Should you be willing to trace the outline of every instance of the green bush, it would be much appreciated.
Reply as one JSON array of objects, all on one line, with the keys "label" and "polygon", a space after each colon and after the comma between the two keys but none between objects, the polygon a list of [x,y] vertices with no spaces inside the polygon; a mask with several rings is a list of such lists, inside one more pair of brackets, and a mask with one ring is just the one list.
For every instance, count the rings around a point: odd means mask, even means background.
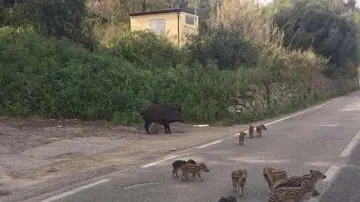
[{"label": "green bush", "polygon": [[197,35],[188,35],[189,42],[185,48],[187,55],[188,63],[191,64],[197,60],[204,66],[211,64],[215,64],[221,69],[235,69],[241,66],[248,67],[252,67],[257,65],[258,58],[260,52],[258,45],[254,41],[246,40],[242,37],[242,34],[235,30],[228,30],[223,28],[217,29],[208,28],[203,30]]},{"label": "green bush", "polygon": [[[219,24],[226,24],[237,29],[224,28],[214,29],[203,25],[199,36],[190,36],[190,42],[182,49],[175,47],[164,37],[159,37],[149,31],[138,31],[130,33],[122,33],[111,40],[108,34],[101,40],[105,46],[98,48],[99,43],[94,40],[91,24],[114,23],[111,19],[87,11],[84,0],[45,1],[39,0],[31,0],[11,7],[0,7],[0,103],[0,114],[27,115],[36,114],[51,117],[78,117],[84,119],[103,119],[125,124],[140,122],[139,111],[156,101],[183,105],[184,120],[191,122],[204,122],[213,123],[219,121],[231,123],[253,121],[297,109],[317,100],[327,98],[334,94],[350,91],[347,84],[343,84],[338,92],[312,93],[315,95],[303,95],[294,91],[293,100],[281,105],[271,103],[269,85],[274,82],[282,82],[289,85],[299,82],[313,82],[325,79],[323,73],[330,78],[353,77],[357,76],[355,60],[346,64],[346,68],[335,68],[328,65],[328,61],[305,48],[300,51],[293,51],[282,47],[281,30],[273,32],[270,24],[264,21],[257,23],[256,8],[247,20],[241,18],[233,24],[220,19]],[[248,92],[251,85],[262,85],[264,92],[260,92],[260,97],[265,96],[266,108],[259,106],[252,107],[246,114],[229,113],[227,109],[235,95],[240,94],[243,99],[254,100],[260,98]],[[115,36],[122,27],[117,25],[110,35]],[[126,14],[122,12],[112,16],[120,20]],[[119,10],[119,3],[111,9]],[[96,32],[98,36],[106,32]],[[242,34],[246,33],[247,39]]]},{"label": "green bush", "polygon": [[39,0],[29,0],[15,4],[11,6],[5,7],[0,6],[0,25],[16,27],[26,26],[30,25],[36,27],[37,32],[48,37],[56,37],[58,40],[64,37],[85,45],[89,49],[93,50],[97,48],[99,44],[98,42],[94,40],[92,29],[90,27],[91,23],[87,17],[88,13],[86,7],[85,8],[86,1],[82,0],[64,0],[60,1],[56,0],[49,0],[45,1]]},{"label": "green bush", "polygon": [[[330,63],[338,68],[346,68],[349,62],[353,61],[356,54],[356,35],[357,29],[354,20],[345,18],[344,16],[349,15],[350,10],[346,9],[345,5],[341,5],[343,1],[339,1],[336,3],[330,3],[330,1],[298,0],[297,1],[293,1],[287,6],[280,8],[273,17],[275,26],[284,31],[284,41],[283,45],[294,50],[305,50],[311,48],[318,54],[328,58]],[[343,11],[336,11],[335,7],[342,8],[340,7],[344,6]],[[332,9],[333,5],[337,5]]]},{"label": "green bush", "polygon": [[322,72],[326,69],[328,64],[328,60],[318,55],[311,51],[292,51],[285,49],[280,46],[272,44],[261,44],[261,51],[257,65],[258,72],[257,73],[259,76],[253,81],[257,83],[270,82],[278,82],[282,81],[287,82],[311,81],[317,78],[322,78]]},{"label": "green bush", "polygon": [[148,31],[135,31],[131,33],[126,32],[122,33],[119,37],[111,40],[107,45],[111,54],[115,56],[120,56],[132,62],[137,66],[141,66],[148,69],[159,68],[167,68],[174,67],[181,62],[181,51],[177,48],[172,45],[165,37],[158,37],[153,33],[147,30]]},{"label": "green bush", "polygon": [[245,78],[240,70],[235,75],[233,71],[221,71],[216,68],[205,69],[201,66],[188,68],[179,64],[175,69],[170,67],[166,70],[159,68],[151,70],[138,68],[120,57],[115,57],[104,52],[91,52],[80,45],[67,40],[51,40],[39,35],[30,28],[26,29],[0,28],[0,74],[1,96],[0,104],[2,113],[22,115],[38,114],[53,117],[78,117],[86,119],[105,119],[123,123],[132,123],[140,121],[139,112],[143,107],[148,106],[154,99],[171,103],[179,103],[183,105],[185,118],[189,121],[206,121],[213,122],[227,116],[226,103],[226,96],[246,86],[240,78]]},{"label": "green bush", "polygon": [[1,76],[2,96],[1,100],[2,108],[9,113],[26,115],[34,113],[50,116],[75,116],[85,118],[111,118],[114,109],[114,105],[120,105],[115,103],[113,99],[108,99],[112,94],[116,94],[121,91],[119,98],[121,103],[137,96],[131,96],[131,92],[126,92],[127,81],[132,78],[126,78],[126,74],[135,74],[135,71],[129,63],[119,58],[115,58],[104,54],[91,52],[79,45],[67,40],[50,40],[44,37],[38,35],[30,29],[21,29],[1,28],[1,63]]}]

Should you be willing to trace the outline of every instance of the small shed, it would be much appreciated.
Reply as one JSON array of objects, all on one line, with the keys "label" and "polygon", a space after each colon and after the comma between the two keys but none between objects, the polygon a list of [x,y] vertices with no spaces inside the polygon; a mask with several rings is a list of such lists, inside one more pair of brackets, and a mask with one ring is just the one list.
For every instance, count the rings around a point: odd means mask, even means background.
[{"label": "small shed", "polygon": [[170,9],[147,11],[135,12],[129,14],[130,18],[130,31],[143,30],[149,30],[157,34],[166,35],[169,40],[175,45],[182,47],[186,42],[186,33],[193,33],[197,34],[199,29],[199,18],[191,9],[177,8],[170,8]]}]

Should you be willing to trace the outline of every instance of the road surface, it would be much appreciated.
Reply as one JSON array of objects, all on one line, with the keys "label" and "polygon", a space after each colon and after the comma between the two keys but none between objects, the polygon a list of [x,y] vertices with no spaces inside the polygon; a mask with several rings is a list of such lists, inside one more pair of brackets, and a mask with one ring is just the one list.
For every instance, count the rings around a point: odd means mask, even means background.
[{"label": "road surface", "polygon": [[[301,175],[309,173],[309,169],[318,169],[327,175],[326,180],[318,182],[317,188],[321,195],[317,197],[312,197],[311,201],[331,202],[360,201],[360,147],[358,143],[360,136],[360,92],[334,99],[319,106],[267,124],[268,130],[264,131],[263,138],[245,139],[245,146],[238,146],[236,137],[232,135],[226,138],[165,157],[152,162],[145,162],[137,168],[112,174],[103,178],[97,179],[81,186],[64,189],[35,198],[26,201],[59,202],[177,202],[201,202],[218,201],[221,196],[233,195],[232,190],[230,175],[233,170],[243,168],[248,169],[248,179],[243,197],[238,197],[238,201],[254,202],[267,201],[268,191],[262,172],[263,166],[272,166],[279,167],[288,171],[289,175]],[[171,177],[172,162],[176,159],[187,159],[192,157],[195,161],[206,163],[211,172],[201,174],[205,182],[201,182],[197,177],[195,181],[183,182]]]},{"label": "road surface", "polygon": [[333,183],[333,185],[325,194],[321,199],[321,202],[359,202],[360,200],[360,191],[359,193],[360,187],[360,145],[358,145],[354,150],[353,154],[351,155],[350,160],[343,168],[337,178]]}]

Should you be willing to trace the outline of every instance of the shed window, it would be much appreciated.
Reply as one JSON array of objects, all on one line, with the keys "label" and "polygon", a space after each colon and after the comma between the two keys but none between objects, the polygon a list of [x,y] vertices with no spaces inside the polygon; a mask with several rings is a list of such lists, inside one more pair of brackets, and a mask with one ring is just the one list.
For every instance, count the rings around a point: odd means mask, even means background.
[{"label": "shed window", "polygon": [[193,25],[195,24],[195,17],[190,15],[186,15],[185,18],[185,20],[186,24]]},{"label": "shed window", "polygon": [[166,23],[165,19],[153,19],[155,20],[150,20],[150,30],[155,33],[158,34],[163,34],[165,33],[165,29]]}]

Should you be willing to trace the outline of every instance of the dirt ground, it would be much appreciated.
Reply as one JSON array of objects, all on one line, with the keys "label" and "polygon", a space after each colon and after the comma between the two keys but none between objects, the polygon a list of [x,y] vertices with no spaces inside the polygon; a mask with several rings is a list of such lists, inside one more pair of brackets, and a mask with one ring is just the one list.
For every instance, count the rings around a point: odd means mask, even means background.
[{"label": "dirt ground", "polygon": [[0,117],[0,196],[10,194],[12,190],[17,190],[25,187],[43,182],[77,174],[88,170],[105,168],[110,166],[120,169],[129,166],[147,162],[153,159],[170,153],[172,148],[180,150],[211,141],[242,130],[246,130],[246,126],[239,125],[230,127],[193,127],[192,125],[176,123],[171,125],[172,135],[164,134],[163,128],[160,128],[158,135],[147,135],[144,130],[142,125],[135,127],[129,127],[117,126],[111,127],[101,122],[87,122],[74,119],[70,120],[65,120],[45,119],[37,117],[20,118],[12,117]]}]

